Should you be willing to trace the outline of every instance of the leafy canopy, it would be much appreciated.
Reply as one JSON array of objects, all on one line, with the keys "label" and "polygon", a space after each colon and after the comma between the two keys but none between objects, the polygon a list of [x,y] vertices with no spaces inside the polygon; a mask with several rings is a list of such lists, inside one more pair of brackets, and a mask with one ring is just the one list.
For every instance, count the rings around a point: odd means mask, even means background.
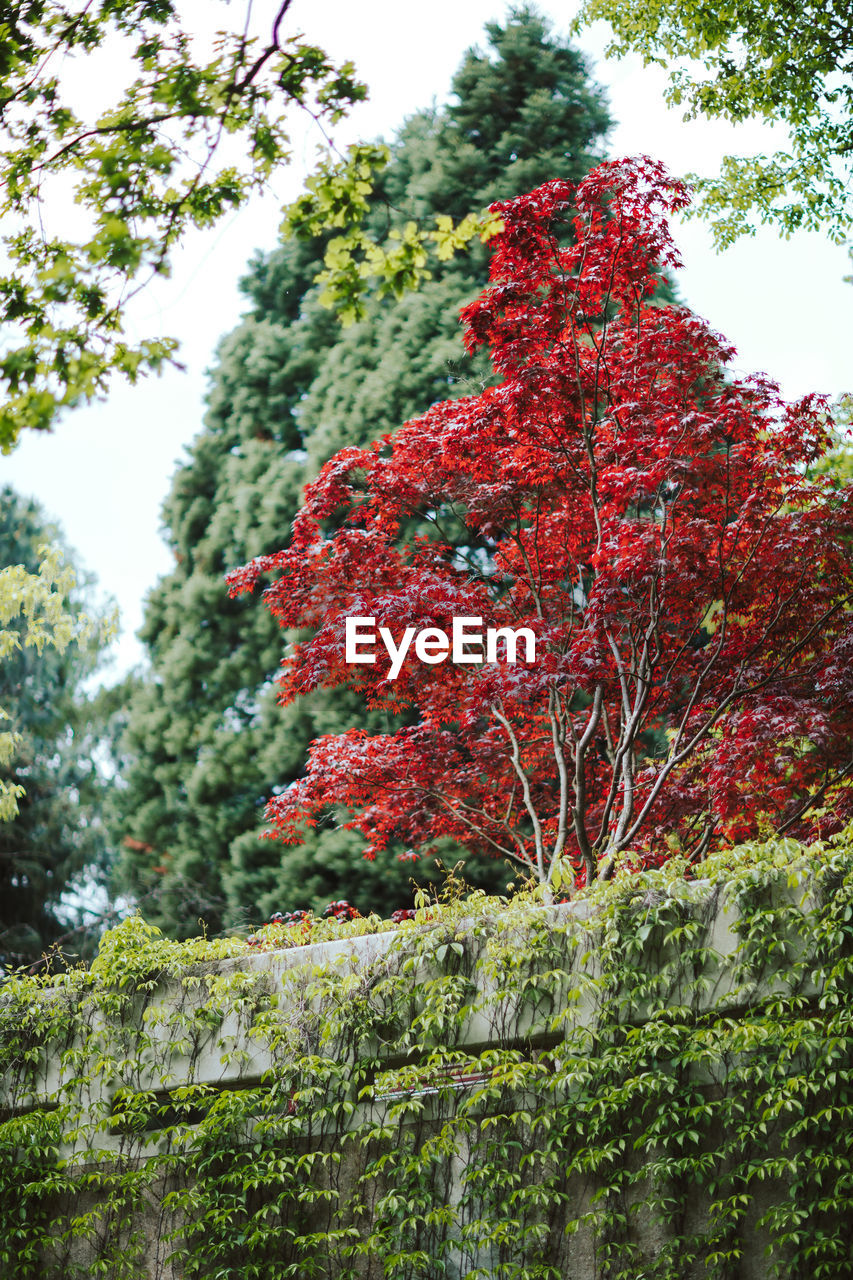
[{"label": "leafy canopy", "polygon": [[[600,165],[575,188],[558,180],[494,207],[505,227],[495,241],[490,286],[463,311],[468,348],[488,345],[500,385],[432,408],[374,446],[339,451],[309,487],[288,548],[231,574],[234,594],[274,571],[265,599],[282,626],[312,630],[284,662],[283,702],[320,687],[354,686],[377,710],[415,709],[417,723],[378,736],[356,729],[316,740],[307,774],[270,801],[266,812],[276,834],[290,842],[330,804],[348,806],[372,856],[396,838],[423,852],[449,836],[477,852],[506,856],[555,885],[578,871],[587,882],[611,875],[616,859],[632,850],[648,862],[677,848],[690,858],[768,827],[799,835],[842,825],[853,811],[851,732],[853,717],[853,489],[806,472],[832,446],[827,407],[817,396],[787,405],[767,378],[736,379],[725,371],[734,351],[697,316],[654,296],[662,273],[680,265],[667,220],[688,201],[685,188],[656,163],[644,158]],[[346,619],[370,615],[398,639],[407,627],[451,631],[453,617],[481,617],[484,627],[530,628],[538,638],[535,662],[424,663],[410,650],[396,679],[381,645],[371,667],[346,661]],[[432,531],[413,535],[415,517]]]},{"label": "leafy canopy", "polygon": [[[83,613],[70,612],[66,602],[76,586],[74,568],[64,563],[61,549],[44,543],[38,549],[40,558],[36,572],[31,572],[22,564],[11,564],[0,569],[0,671],[17,654],[30,647],[41,654],[47,645],[62,653],[72,641],[85,645],[97,631],[100,643],[104,643],[114,626],[112,621],[98,626]],[[18,812],[18,800],[26,793],[23,786],[0,777],[0,822],[13,820]],[[17,731],[2,730],[0,734],[0,769],[7,769],[21,740]],[[10,722],[9,711],[0,706],[0,721]],[[9,490],[3,492],[4,504],[10,501]]]},{"label": "leafy canopy", "polygon": [[[37,505],[6,486],[0,489],[0,563],[10,566],[0,570],[0,701],[6,728],[0,740],[0,792],[5,821],[0,822],[0,963],[33,962],[70,930],[73,911],[62,896],[84,877],[88,886],[103,878],[108,844],[101,815],[104,797],[110,788],[107,726],[114,707],[121,705],[121,690],[87,694],[84,683],[96,669],[112,629],[112,621],[92,603],[86,582],[77,583],[73,560],[62,548],[57,532]],[[86,929],[72,929],[75,953],[85,941]]]},{"label": "leafy canopy", "polygon": [[739,0],[738,4],[709,5],[700,0],[659,0],[639,4],[618,0],[584,0],[574,28],[602,18],[610,23],[614,34],[607,53],[621,57],[632,51],[669,71],[669,102],[685,105],[688,120],[700,114],[740,122],[754,116],[787,126],[789,145],[773,154],[750,157],[726,156],[717,178],[691,177],[699,193],[699,210],[710,216],[718,246],[725,247],[741,234],[754,232],[756,221],[774,223],[788,234],[799,229],[822,230],[839,242],[847,239],[853,222],[853,96],[850,0],[811,0],[793,5],[782,0]]},{"label": "leafy canopy", "polygon": [[487,212],[469,212],[457,224],[449,214],[439,214],[432,227],[411,219],[389,230],[387,237],[377,237],[370,227],[371,198],[380,177],[391,158],[391,150],[383,144],[352,144],[343,158],[325,160],[306,181],[307,191],[287,209],[283,227],[285,234],[316,238],[331,230],[342,229],[327,242],[323,270],[317,274],[321,304],[333,309],[346,327],[365,317],[372,284],[381,298],[390,295],[398,298],[433,277],[429,264],[431,249],[439,263],[448,261],[476,237],[484,244],[500,229],[500,220]]},{"label": "leafy canopy", "polygon": [[[173,0],[101,0],[83,5],[29,0],[6,9],[0,31],[0,179],[5,265],[0,280],[0,318],[5,332],[0,365],[0,449],[8,452],[24,428],[48,429],[61,409],[97,395],[113,370],[132,380],[170,359],[176,347],[172,339],[148,338],[132,346],[123,335],[122,320],[127,299],[149,279],[168,273],[171,253],[189,226],[206,227],[243,203],[290,154],[286,112],[295,103],[332,122],[365,93],[349,63],[335,67],[321,50],[283,31],[290,0],[281,2],[265,45],[248,36],[246,29],[216,34],[210,52],[199,51]],[[80,105],[126,61],[127,84],[84,115]],[[73,194],[78,235],[67,234],[69,184]]]}]

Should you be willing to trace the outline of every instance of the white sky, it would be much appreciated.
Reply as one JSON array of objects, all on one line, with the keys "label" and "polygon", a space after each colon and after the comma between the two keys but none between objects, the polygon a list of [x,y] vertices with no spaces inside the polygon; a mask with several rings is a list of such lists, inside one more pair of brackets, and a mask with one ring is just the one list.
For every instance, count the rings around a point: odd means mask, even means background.
[{"label": "white sky", "polygon": [[[276,180],[274,195],[258,200],[213,232],[194,234],[175,261],[173,277],[140,297],[132,314],[131,336],[178,336],[186,372],[169,372],[132,388],[116,383],[107,400],[72,412],[50,436],[29,433],[11,457],[0,457],[0,480],[37,499],[61,525],[82,566],[96,574],[103,592],[118,600],[123,621],[114,664],[116,676],[144,657],[134,633],[141,624],[144,594],[170,566],[170,556],[159,537],[160,509],[185,446],[201,427],[207,370],[219,338],[235,326],[244,305],[236,285],[253,250],[274,247],[281,204],[296,196],[320,138],[297,121],[296,163]],[[809,233],[785,241],[768,228],[717,256],[704,225],[693,220],[676,230],[686,268],[679,279],[684,300],[736,345],[738,371],[764,371],[777,380],[789,398],[814,390],[836,395],[853,388],[850,366],[853,288],[841,280],[851,267],[845,250]],[[357,138],[389,137],[406,115],[448,95],[450,80],[466,48],[481,42],[484,22],[505,16],[502,0],[434,0],[427,6],[404,5],[395,0],[294,0],[286,23],[339,59],[352,59],[371,96],[334,135],[339,146]],[[738,128],[701,121],[686,123],[663,102],[664,75],[633,60],[604,61],[607,28],[594,28],[578,43],[594,59],[593,74],[607,88],[616,125],[609,144],[612,157],[644,152],[664,161],[673,172],[712,172],[724,152],[751,153],[776,147],[777,131],[750,124]],[[574,9],[555,0],[540,0],[540,7],[565,31]],[[187,10],[208,16],[209,0],[190,0]],[[257,15],[276,13],[274,0],[256,0]],[[241,6],[233,5],[229,19],[236,22]]]}]

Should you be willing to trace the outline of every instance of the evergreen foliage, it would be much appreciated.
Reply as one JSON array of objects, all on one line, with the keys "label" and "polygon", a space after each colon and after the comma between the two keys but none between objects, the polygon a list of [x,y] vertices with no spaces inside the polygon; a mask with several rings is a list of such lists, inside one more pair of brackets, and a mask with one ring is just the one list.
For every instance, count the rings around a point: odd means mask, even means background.
[{"label": "evergreen foliage", "polygon": [[[322,264],[325,241],[296,239],[254,260],[244,286],[251,307],[241,323],[220,345],[204,427],[174,481],[163,515],[176,566],[149,597],[142,635],[151,656],[152,674],[132,704],[127,744],[130,761],[117,831],[125,842],[119,882],[136,895],[146,894],[148,918],[179,936],[197,931],[200,915],[213,930],[280,907],[321,906],[337,896],[387,912],[409,899],[407,863],[379,869],[361,859],[359,839],[338,826],[333,813],[280,863],[279,848],[258,840],[264,801],[302,773],[311,739],[356,724],[372,732],[388,727],[346,691],[322,691],[280,712],[275,703],[274,677],[283,652],[277,627],[259,602],[227,601],[222,576],[239,563],[281,547],[300,503],[303,485],[340,446],[369,442],[440,399],[467,393],[488,378],[487,362],[463,355],[457,312],[480,291],[486,275],[486,249],[476,245],[468,256],[441,263],[424,287],[392,304],[373,298],[364,320],[344,331],[320,302],[315,277]],[[556,176],[577,181],[594,161],[610,120],[600,92],[590,81],[581,55],[552,36],[544,20],[525,8],[489,30],[490,54],[468,53],[454,82],[451,105],[418,113],[402,127],[374,194],[370,228],[376,235],[411,218],[453,217]],[[485,884],[502,885],[507,870],[498,863],[484,869]]]},{"label": "evergreen foliage", "polygon": [[[59,649],[21,645],[5,655],[0,666],[0,702],[18,738],[10,762],[0,770],[0,781],[20,789],[17,817],[0,824],[0,962],[21,964],[37,958],[70,928],[56,914],[63,893],[84,870],[90,881],[103,876],[108,845],[104,825],[98,816],[107,784],[94,759],[107,714],[118,695],[86,696],[81,686],[95,668],[105,640]],[[56,541],[57,534],[35,502],[22,498],[7,486],[0,493],[0,564],[21,565],[30,573],[36,574],[44,560],[39,548]],[[76,590],[63,603],[76,613],[85,599],[85,591]],[[22,635],[28,623],[22,616],[8,624],[8,629]],[[81,938],[76,936],[73,949],[79,951]]]}]

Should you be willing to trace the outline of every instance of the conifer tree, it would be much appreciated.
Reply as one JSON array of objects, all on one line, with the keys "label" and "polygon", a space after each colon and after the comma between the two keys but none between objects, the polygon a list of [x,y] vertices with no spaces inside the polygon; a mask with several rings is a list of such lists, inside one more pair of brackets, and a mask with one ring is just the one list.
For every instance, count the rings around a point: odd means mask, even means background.
[{"label": "conifer tree", "polygon": [[[364,841],[329,812],[296,851],[260,839],[265,799],[304,773],[310,740],[355,724],[373,732],[390,726],[345,692],[323,690],[282,710],[276,704],[275,676],[283,654],[282,637],[260,601],[228,600],[222,576],[237,564],[282,546],[299,506],[304,485],[339,447],[368,442],[441,399],[468,393],[490,377],[486,360],[464,355],[457,315],[485,283],[487,252],[481,247],[440,266],[420,290],[395,301],[373,299],[364,320],[346,330],[321,306],[315,281],[325,247],[321,240],[292,240],[253,261],[244,283],[249,312],[220,345],[204,422],[164,506],[164,521],[176,564],[149,596],[142,635],[151,659],[151,674],[132,702],[126,746],[129,761],[117,830],[125,848],[118,874],[122,887],[148,896],[146,915],[175,934],[195,932],[201,917],[212,930],[262,917],[274,909],[316,908],[343,896],[361,909],[387,912],[408,902],[411,868],[404,859],[378,867],[360,857]],[[454,80],[452,102],[409,118],[392,145],[392,159],[375,192],[371,229],[378,234],[407,220],[463,214],[552,178],[576,181],[595,163],[610,121],[601,91],[590,80],[582,55],[557,38],[535,11],[523,9],[487,29],[489,52],[468,52]],[[498,864],[479,873],[493,888],[507,882],[507,869]],[[447,858],[455,862],[460,850],[449,844]]]}]

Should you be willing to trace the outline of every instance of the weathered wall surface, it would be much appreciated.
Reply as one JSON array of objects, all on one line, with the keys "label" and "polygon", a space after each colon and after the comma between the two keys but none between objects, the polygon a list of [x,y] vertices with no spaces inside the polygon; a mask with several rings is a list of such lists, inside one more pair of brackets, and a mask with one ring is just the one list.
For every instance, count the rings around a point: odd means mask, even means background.
[{"label": "weathered wall surface", "polygon": [[[625,1278],[853,1275],[845,1258],[853,1168],[841,1135],[853,1094],[853,1040],[842,1017],[853,942],[845,917],[847,880],[766,869],[729,890],[650,877],[602,906],[497,909],[486,901],[435,911],[402,930],[196,964],[126,925],[93,973],[28,992],[5,991],[4,1155],[19,1163],[19,1177],[0,1192],[5,1240],[21,1241],[13,1275],[55,1280],[94,1274],[140,1280],[306,1277]],[[824,1243],[807,1255],[808,1199]],[[806,1256],[824,1257],[829,1270],[806,1270]],[[815,1151],[828,1157],[815,1181]]]}]

